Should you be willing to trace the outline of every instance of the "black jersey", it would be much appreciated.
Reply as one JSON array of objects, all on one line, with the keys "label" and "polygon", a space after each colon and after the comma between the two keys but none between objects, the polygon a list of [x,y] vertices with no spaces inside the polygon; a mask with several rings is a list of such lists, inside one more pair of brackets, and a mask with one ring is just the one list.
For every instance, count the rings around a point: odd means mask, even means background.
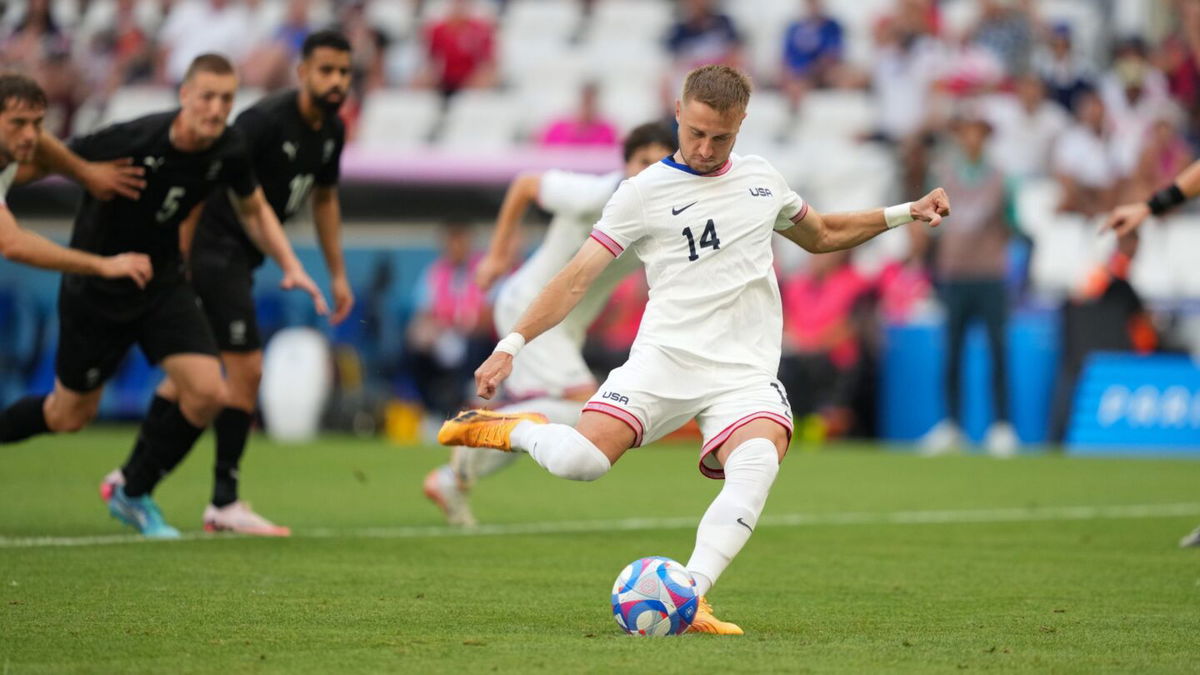
[{"label": "black jersey", "polygon": [[238,195],[249,196],[258,187],[241,133],[229,128],[207,149],[195,152],[183,152],[172,146],[169,129],[179,111],[170,111],[112,125],[89,135],[72,140],[68,146],[79,156],[90,161],[102,161],[131,157],[136,165],[144,167],[146,185],[137,201],[119,197],[103,202],[86,193],[75,217],[71,247],[106,256],[127,252],[139,252],[150,255],[155,275],[144,293],[130,280],[74,275],[64,275],[63,288],[69,292],[87,292],[98,299],[109,298],[138,305],[145,297],[182,280],[178,227],[194,207],[222,185],[229,185]]},{"label": "black jersey", "polygon": [[[339,168],[345,133],[343,122],[336,116],[327,116],[319,129],[314,129],[301,117],[297,90],[292,89],[268,96],[240,114],[233,125],[246,139],[255,173],[261,182],[266,198],[280,221],[284,223],[303,206],[314,185],[331,186],[338,184]],[[263,255],[247,236],[237,214],[226,196],[218,193],[211,196],[206,203],[193,245],[196,254],[213,253],[225,254],[240,250],[255,268],[263,262]]]}]

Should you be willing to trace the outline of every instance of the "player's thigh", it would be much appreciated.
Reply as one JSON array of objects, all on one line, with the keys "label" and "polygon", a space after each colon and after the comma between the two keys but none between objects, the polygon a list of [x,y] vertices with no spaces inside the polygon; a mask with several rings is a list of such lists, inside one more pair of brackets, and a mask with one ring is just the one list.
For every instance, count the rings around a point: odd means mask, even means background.
[{"label": "player's thigh", "polygon": [[251,352],[261,350],[262,346],[253,294],[253,270],[241,254],[220,255],[205,253],[198,256],[191,265],[191,285],[201,302],[202,309],[221,352]]},{"label": "player's thigh", "polygon": [[585,410],[580,416],[575,428],[582,435],[590,441],[614,464],[629,449],[634,446],[636,437],[632,428],[624,422],[609,415]]},{"label": "player's thigh", "polygon": [[728,388],[709,397],[697,418],[704,440],[701,451],[700,472],[711,478],[723,478],[724,460],[733,449],[753,438],[766,438],[775,444],[781,460],[786,452],[792,432],[791,408],[786,391],[778,379],[765,373],[748,372],[741,375],[731,374],[728,380],[735,383]]},{"label": "player's thigh", "polygon": [[626,363],[610,372],[609,376],[584,406],[584,411],[605,415],[627,426],[634,435],[632,446],[638,447],[649,444],[671,433],[691,420],[699,410],[700,396],[696,393],[705,391],[711,384],[702,377],[697,377],[696,371],[656,350],[643,348],[634,350]]}]

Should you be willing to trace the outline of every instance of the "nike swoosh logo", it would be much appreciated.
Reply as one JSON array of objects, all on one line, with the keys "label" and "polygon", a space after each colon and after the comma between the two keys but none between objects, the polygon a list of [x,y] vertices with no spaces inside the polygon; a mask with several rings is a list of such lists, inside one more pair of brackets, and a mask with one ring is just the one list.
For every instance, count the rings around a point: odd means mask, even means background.
[{"label": "nike swoosh logo", "polygon": [[736,522],[741,525],[747,529],[752,533],[754,531],[752,527],[751,527],[746,523],[740,518],[741,517],[737,518]]},{"label": "nike swoosh logo", "polygon": [[672,215],[678,215],[689,208],[699,202],[693,202],[685,206],[677,209],[673,207],[672,210]]}]

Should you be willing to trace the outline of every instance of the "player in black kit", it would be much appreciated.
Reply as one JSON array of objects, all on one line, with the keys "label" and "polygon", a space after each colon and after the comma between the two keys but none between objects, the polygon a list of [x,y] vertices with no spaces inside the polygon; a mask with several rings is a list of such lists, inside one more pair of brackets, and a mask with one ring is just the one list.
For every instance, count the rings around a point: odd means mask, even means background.
[{"label": "player in black kit", "polygon": [[[76,215],[70,246],[101,255],[132,250],[150,255],[154,278],[142,289],[132,282],[64,274],[59,297],[60,332],[54,391],[35,406],[28,406],[14,419],[6,409],[10,442],[41,433],[81,430],[95,415],[105,381],[112,376],[131,345],[137,343],[149,360],[160,365],[176,385],[179,396],[159,414],[143,421],[138,440],[145,450],[126,472],[126,484],[117,488],[108,504],[111,514],[150,537],[178,537],[178,531],[166,524],[149,493],[178,463],[225,404],[226,396],[215,340],[182,269],[178,233],[180,223],[219,185],[230,185],[247,225],[259,231],[272,231],[282,239],[281,228],[257,184],[240,132],[226,128],[238,81],[227,58],[205,53],[192,62],[180,90],[180,109],[113,125],[70,143],[70,149],[91,162],[129,156],[145,169],[145,186],[138,200],[119,198],[102,203],[86,194]],[[320,292],[298,264],[283,269],[288,283],[309,291],[320,304]]]},{"label": "player in black kit", "polygon": [[[242,112],[232,126],[245,136],[254,170],[268,202],[280,221],[286,223],[311,196],[313,217],[330,278],[335,308],[330,322],[337,324],[350,313],[354,300],[346,275],[340,240],[341,221],[337,190],[345,127],[336,113],[347,95],[351,74],[351,47],[345,36],[333,31],[318,31],[305,38],[297,71],[300,87],[271,95]],[[263,355],[253,296],[253,275],[264,259],[259,247],[249,236],[224,191],[211,195],[201,211],[188,254],[192,284],[203,305],[221,353],[229,395],[226,407],[215,417],[216,457],[212,498],[203,515],[204,529],[267,536],[288,536],[291,531],[264,518],[238,498],[239,467],[255,411],[262,372]],[[175,382],[168,378],[159,389],[149,414],[153,416],[166,409],[166,401],[177,398]],[[101,494],[111,493],[140,451],[136,448],[125,466],[105,476]]]}]

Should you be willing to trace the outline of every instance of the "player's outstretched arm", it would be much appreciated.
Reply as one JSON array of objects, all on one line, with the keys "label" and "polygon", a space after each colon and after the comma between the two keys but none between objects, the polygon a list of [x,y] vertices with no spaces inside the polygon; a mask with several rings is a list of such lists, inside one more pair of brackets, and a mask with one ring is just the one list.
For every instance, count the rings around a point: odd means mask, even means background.
[{"label": "player's outstretched arm", "polygon": [[334,303],[334,310],[330,322],[335,325],[341,323],[350,313],[354,305],[354,296],[347,277],[341,241],[341,219],[340,204],[336,186],[318,186],[313,191],[313,215],[319,242],[331,280],[331,290]]},{"label": "player's outstretched arm", "polygon": [[514,327],[513,333],[502,339],[493,353],[475,372],[478,395],[485,399],[491,399],[498,387],[511,372],[513,357],[525,344],[561,322],[578,303],[594,281],[615,257],[609,250],[593,239],[589,238],[570,262],[553,278],[533,301]]},{"label": "player's outstretched arm", "polygon": [[51,172],[68,177],[80,184],[99,200],[108,200],[118,196],[133,200],[138,199],[146,184],[143,176],[145,168],[133,165],[130,157],[107,162],[90,162],[78,156],[52,135],[43,131],[39,137],[34,162],[20,165],[14,182],[18,185],[38,180]]},{"label": "player's outstretched arm", "polygon": [[101,276],[107,278],[130,278],[142,289],[153,277],[153,268],[148,256],[137,253],[129,253],[108,257],[102,257],[74,249],[61,246],[37,234],[21,228],[7,208],[0,206],[0,256],[13,262],[35,267],[60,271],[68,273]]},{"label": "player's outstretched arm", "polygon": [[949,197],[941,187],[935,189],[917,201],[881,209],[856,212],[821,214],[810,208],[802,219],[790,228],[781,231],[782,235],[811,253],[823,253],[851,248],[863,243],[889,229],[914,221],[924,221],[935,227],[950,213]]},{"label": "player's outstretched arm", "polygon": [[476,268],[476,283],[485,293],[511,266],[519,227],[530,205],[537,200],[541,184],[542,173],[522,173],[509,185],[500,209],[489,245],[489,249]]},{"label": "player's outstretched arm", "polygon": [[1155,193],[1148,201],[1123,204],[1113,209],[1106,221],[1103,229],[1112,230],[1119,235],[1125,235],[1135,230],[1151,215],[1162,215],[1200,194],[1200,159],[1183,170],[1171,185]]},{"label": "player's outstretched arm", "polygon": [[327,315],[328,306],[320,290],[304,269],[287,238],[279,221],[259,186],[247,197],[238,199],[243,225],[252,241],[268,256],[275,260],[283,272],[283,279],[280,285],[284,290],[301,289],[310,295],[318,315]]}]

